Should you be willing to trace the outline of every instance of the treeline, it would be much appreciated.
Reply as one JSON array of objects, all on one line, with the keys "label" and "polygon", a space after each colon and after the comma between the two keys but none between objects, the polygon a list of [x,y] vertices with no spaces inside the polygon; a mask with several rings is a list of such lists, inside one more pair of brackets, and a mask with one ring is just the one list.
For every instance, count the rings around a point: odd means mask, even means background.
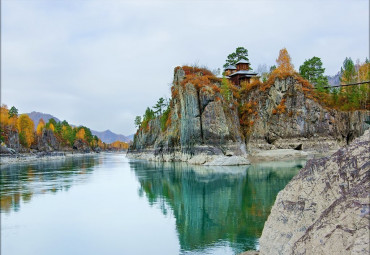
[{"label": "treeline", "polygon": [[63,148],[73,148],[77,141],[95,150],[100,147],[100,150],[119,149],[128,149],[128,144],[119,141],[109,144],[102,142],[96,135],[92,135],[91,131],[88,127],[82,126],[75,127],[71,125],[65,120],[61,122],[57,122],[52,117],[47,123],[42,119],[40,119],[35,131],[35,126],[33,120],[26,114],[18,114],[18,109],[13,106],[9,109],[6,105],[2,105],[0,109],[0,141],[2,145],[11,143],[8,137],[12,134],[17,133],[19,137],[19,142],[24,148],[29,149],[36,146],[37,141],[47,132],[52,133]]},{"label": "treeline", "polygon": [[135,121],[135,125],[138,129],[139,130],[144,130],[148,131],[149,127],[149,121],[156,118],[156,117],[160,117],[160,125],[163,132],[170,123],[170,119],[169,117],[171,108],[170,107],[170,101],[167,100],[161,97],[153,107],[154,108],[147,107],[147,108],[143,116],[136,116]]},{"label": "treeline", "polygon": [[[331,87],[326,76],[324,76],[325,69],[320,58],[314,57],[305,61],[300,67],[298,73],[294,68],[288,51],[285,48],[280,51],[275,65],[270,68],[269,72],[262,73],[260,77],[253,78],[250,82],[242,82],[238,88],[225,77],[221,81],[221,94],[225,100],[238,109],[241,127],[247,135],[254,123],[255,118],[258,114],[257,110],[258,101],[245,100],[251,91],[259,93],[266,93],[277,78],[282,80],[288,77],[292,77],[298,81],[302,86],[302,90],[306,97],[316,101],[325,107],[332,109],[338,109],[343,111],[366,110],[370,109],[370,72],[370,64],[367,58],[363,64],[359,62],[355,65],[351,58],[346,58],[341,69],[341,75],[340,80],[342,85],[364,82],[363,84],[347,86]],[[282,114],[289,114],[285,104],[284,98],[277,107],[271,113],[275,115]],[[230,64],[230,59],[228,58],[225,65]],[[242,58],[234,60],[235,63]]]},{"label": "treeline", "polygon": [[[269,72],[265,71],[260,72],[261,78],[261,82],[265,84],[265,87],[274,82],[275,78],[284,78],[288,76],[293,76],[304,83],[309,83],[315,89],[311,92],[312,96],[328,107],[346,111],[369,109],[370,107],[369,101],[370,89],[369,83],[347,86],[332,87],[328,81],[328,77],[324,75],[325,69],[321,60],[321,58],[315,56],[309,59],[305,60],[303,64],[299,67],[299,72],[297,72],[291,62],[290,56],[285,48],[280,51],[277,61],[277,65],[271,66]],[[340,84],[343,85],[366,82],[370,81],[370,63],[367,57],[364,62],[356,61],[356,65],[350,57],[346,57],[340,71]],[[310,89],[308,85],[306,89]]]}]

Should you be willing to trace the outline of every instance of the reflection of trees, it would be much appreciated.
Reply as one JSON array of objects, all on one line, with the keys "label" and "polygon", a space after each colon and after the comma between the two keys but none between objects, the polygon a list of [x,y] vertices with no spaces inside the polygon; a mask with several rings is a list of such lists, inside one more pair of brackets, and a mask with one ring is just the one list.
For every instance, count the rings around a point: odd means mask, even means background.
[{"label": "reflection of trees", "polygon": [[39,162],[31,164],[17,164],[5,166],[1,166],[0,178],[0,202],[2,212],[8,212],[11,210],[18,211],[20,207],[20,202],[29,202],[35,194],[46,193],[50,192],[54,193],[60,190],[68,190],[74,182],[79,182],[83,181],[87,178],[86,174],[88,174],[92,171],[92,167],[98,163],[98,159],[93,157],[82,157],[80,158],[73,158],[57,161],[43,162]]},{"label": "reflection of trees", "polygon": [[145,194],[150,204],[158,204],[165,215],[170,206],[176,219],[176,224],[182,250],[188,250],[201,249],[220,241],[229,241],[236,250],[246,250],[255,248],[256,239],[260,237],[264,225],[277,194],[302,166],[302,162],[265,164],[240,167],[214,167],[194,166],[178,163],[170,164],[160,163],[132,162],[131,166],[134,170],[140,183],[139,194]]}]

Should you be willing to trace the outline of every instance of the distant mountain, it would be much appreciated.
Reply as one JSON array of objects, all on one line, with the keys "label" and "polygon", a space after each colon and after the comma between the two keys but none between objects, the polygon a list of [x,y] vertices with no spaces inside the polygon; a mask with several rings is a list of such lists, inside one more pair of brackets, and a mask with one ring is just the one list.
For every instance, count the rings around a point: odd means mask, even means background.
[{"label": "distant mountain", "polygon": [[331,76],[327,76],[328,80],[330,86],[335,86],[340,85],[340,72],[339,72],[335,75]]},{"label": "distant mountain", "polygon": [[[111,143],[115,141],[129,142],[132,141],[133,137],[133,135],[128,136],[125,136],[121,134],[116,134],[109,130],[102,131],[102,132],[91,130],[92,134],[98,136],[102,141],[103,142],[107,143]],[[132,136],[132,138],[130,137]]]},{"label": "distant mountain", "polygon": [[57,118],[49,114],[38,112],[33,111],[30,113],[25,113],[33,120],[36,130],[36,128],[38,124],[40,119],[42,118],[46,124],[49,120],[49,119],[53,118],[56,122],[60,122],[61,121]]},{"label": "distant mountain", "polygon": [[[100,132],[99,131],[91,130],[92,134],[97,136],[99,138],[104,142],[107,143],[111,143],[116,141],[129,142],[133,141],[133,137],[134,135],[125,136],[121,134],[117,134],[112,132],[113,131],[108,130]],[[42,118],[45,122],[46,123],[52,118],[57,122],[61,122],[61,120],[52,115],[44,113],[34,111],[30,113],[26,113],[33,121],[36,129],[40,119]],[[71,124],[70,124],[72,126],[76,126]]]}]

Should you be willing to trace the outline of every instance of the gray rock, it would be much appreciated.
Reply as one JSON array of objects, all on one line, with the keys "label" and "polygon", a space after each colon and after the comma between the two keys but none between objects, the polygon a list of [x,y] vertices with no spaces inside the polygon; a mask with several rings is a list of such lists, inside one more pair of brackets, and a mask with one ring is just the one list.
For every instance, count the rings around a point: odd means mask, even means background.
[{"label": "gray rock", "polygon": [[[203,161],[208,162],[211,156],[240,156],[245,157],[247,153],[254,154],[259,151],[284,149],[295,150],[291,155],[300,156],[307,156],[308,154],[301,151],[315,151],[326,153],[344,146],[363,133],[367,127],[365,120],[369,116],[369,111],[343,112],[327,109],[311,98],[305,95],[302,85],[292,77],[281,80],[277,79],[270,89],[262,93],[258,88],[251,91],[241,99],[241,103],[253,102],[255,109],[249,116],[254,123],[248,131],[242,130],[237,106],[231,101],[226,101],[216,88],[219,84],[215,83],[198,88],[190,82],[182,85],[186,73],[180,68],[174,74],[173,88],[177,95],[172,100],[170,117],[171,123],[165,130],[161,129],[159,116],[150,121],[146,129],[139,129],[129,150],[127,156],[137,158],[148,158],[161,161],[189,161],[198,163]],[[285,99],[286,111],[277,115],[272,112]]]},{"label": "gray rock", "polygon": [[250,163],[246,158],[239,156],[233,156],[229,157],[225,156],[219,156],[209,162],[204,163],[204,165],[215,166],[227,166],[244,165],[249,165]]},{"label": "gray rock", "polygon": [[43,151],[48,152],[52,151],[59,150],[61,146],[59,141],[58,140],[55,136],[52,130],[46,129],[44,129],[41,134],[41,136],[37,136],[36,139],[36,145],[35,149],[36,149],[39,151]]},{"label": "gray rock", "polygon": [[278,195],[264,228],[260,241],[260,254],[369,254],[369,232],[370,204],[369,200],[370,180],[370,132],[368,129],[365,134],[346,147],[339,150],[329,157],[308,161],[306,165]]}]

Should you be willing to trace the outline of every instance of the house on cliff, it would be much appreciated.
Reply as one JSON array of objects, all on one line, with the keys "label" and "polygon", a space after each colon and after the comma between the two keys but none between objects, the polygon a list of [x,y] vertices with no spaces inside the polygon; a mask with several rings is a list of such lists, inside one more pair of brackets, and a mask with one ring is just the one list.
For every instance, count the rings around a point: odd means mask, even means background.
[{"label": "house on cliff", "polygon": [[256,77],[258,73],[253,72],[250,68],[250,64],[248,60],[241,60],[236,63],[236,67],[231,65],[226,67],[224,71],[226,76],[234,85],[239,86],[240,86],[241,83],[245,81],[245,82],[249,83],[252,77]]}]

